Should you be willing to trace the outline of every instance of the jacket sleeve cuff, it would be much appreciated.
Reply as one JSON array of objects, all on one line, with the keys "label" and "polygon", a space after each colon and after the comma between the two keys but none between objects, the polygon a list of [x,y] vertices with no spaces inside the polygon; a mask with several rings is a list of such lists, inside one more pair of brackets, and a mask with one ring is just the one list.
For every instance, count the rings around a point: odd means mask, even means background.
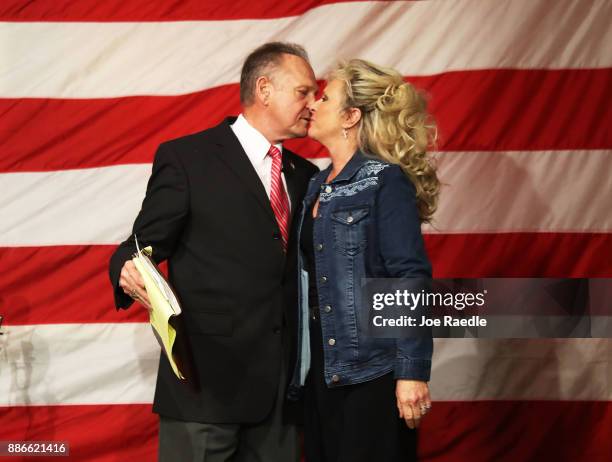
[{"label": "jacket sleeve cuff", "polygon": [[394,376],[396,379],[417,380],[426,382],[430,380],[431,360],[402,358],[395,358]]},{"label": "jacket sleeve cuff", "polygon": [[114,299],[117,312],[121,309],[127,309],[132,305],[134,300],[123,292],[121,288],[116,288],[114,292]]}]

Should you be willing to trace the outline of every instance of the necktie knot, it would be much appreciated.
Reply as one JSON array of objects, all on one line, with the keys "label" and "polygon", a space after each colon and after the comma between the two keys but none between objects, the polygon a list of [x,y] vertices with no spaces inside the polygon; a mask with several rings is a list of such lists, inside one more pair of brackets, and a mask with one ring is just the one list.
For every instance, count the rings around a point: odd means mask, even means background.
[{"label": "necktie knot", "polygon": [[273,159],[271,160],[279,159],[282,157],[281,152],[276,146],[272,145],[271,144],[270,150],[269,148],[268,155]]}]

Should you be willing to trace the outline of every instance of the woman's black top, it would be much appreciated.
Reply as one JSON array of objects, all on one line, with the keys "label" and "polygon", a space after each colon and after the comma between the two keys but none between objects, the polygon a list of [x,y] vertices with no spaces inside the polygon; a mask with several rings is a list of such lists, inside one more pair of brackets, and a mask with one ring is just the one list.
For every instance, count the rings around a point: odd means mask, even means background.
[{"label": "woman's black top", "polygon": [[313,205],[306,211],[301,229],[300,244],[301,249],[304,256],[304,267],[309,274],[309,289],[308,298],[310,307],[314,307],[318,306],[318,294],[316,284],[316,273],[314,249],[314,240],[313,233],[314,221],[312,214]]}]

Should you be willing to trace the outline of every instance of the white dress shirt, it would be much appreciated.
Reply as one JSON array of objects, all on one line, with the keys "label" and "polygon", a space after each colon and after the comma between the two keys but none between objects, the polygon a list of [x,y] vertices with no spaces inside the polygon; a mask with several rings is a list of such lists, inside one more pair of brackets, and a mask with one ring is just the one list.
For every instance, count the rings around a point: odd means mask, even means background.
[{"label": "white dress shirt", "polygon": [[[251,126],[244,116],[240,114],[234,123],[231,128],[238,139],[245,152],[262,183],[269,198],[270,199],[272,158],[267,155],[270,148],[271,144],[258,130]],[[291,211],[291,202],[288,191],[284,173],[280,172],[290,208]],[[282,152],[282,144],[279,143],[274,145]]]}]

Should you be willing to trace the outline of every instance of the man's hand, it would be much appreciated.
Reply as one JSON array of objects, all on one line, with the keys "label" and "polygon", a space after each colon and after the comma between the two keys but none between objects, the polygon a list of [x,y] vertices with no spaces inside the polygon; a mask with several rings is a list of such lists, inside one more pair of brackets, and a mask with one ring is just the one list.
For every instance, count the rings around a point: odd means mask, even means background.
[{"label": "man's hand", "polygon": [[421,418],[428,412],[431,407],[431,401],[428,386],[426,382],[411,380],[398,379],[396,385],[396,393],[397,405],[399,412],[399,417],[404,419],[408,427],[412,429],[418,428]]},{"label": "man's hand", "polygon": [[131,259],[125,262],[122,268],[119,281],[120,286],[124,292],[135,300],[138,301],[150,312],[152,308],[151,307],[142,278]]}]

